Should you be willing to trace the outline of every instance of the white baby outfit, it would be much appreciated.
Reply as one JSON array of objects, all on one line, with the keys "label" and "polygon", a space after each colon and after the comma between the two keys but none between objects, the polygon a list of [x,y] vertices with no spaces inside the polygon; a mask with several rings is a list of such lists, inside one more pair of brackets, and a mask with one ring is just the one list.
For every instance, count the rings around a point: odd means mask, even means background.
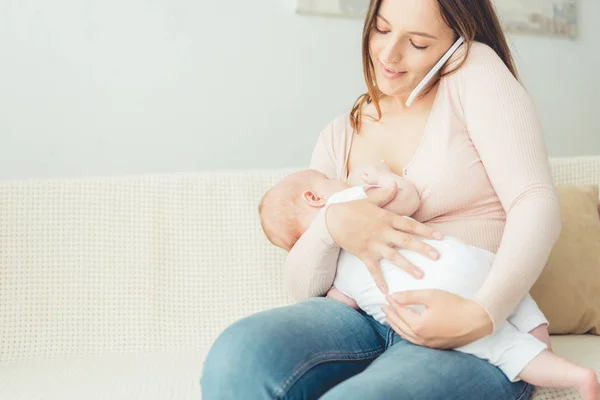
[{"label": "white baby outfit", "polygon": [[[437,249],[442,256],[436,261],[410,250],[398,249],[400,253],[425,273],[423,279],[417,279],[387,260],[380,261],[380,267],[391,293],[409,290],[426,289],[441,289],[465,298],[471,298],[481,286],[489,272],[495,255],[489,251],[468,245],[456,238],[446,237],[442,240],[432,240],[419,237],[423,241]],[[528,363],[548,346],[527,332],[540,325],[549,323],[528,293],[509,318],[497,328],[494,333],[455,350],[470,354],[485,360],[501,369],[512,382],[519,381],[518,375]],[[354,300],[361,309],[381,323],[388,325],[381,309],[382,304],[387,304],[385,297],[378,288],[363,262],[358,258],[342,249],[338,259],[334,285],[338,290]],[[344,202],[366,198],[365,189],[370,186],[356,186],[334,194],[329,198],[328,203]],[[418,312],[422,311],[422,306],[408,306]]]}]

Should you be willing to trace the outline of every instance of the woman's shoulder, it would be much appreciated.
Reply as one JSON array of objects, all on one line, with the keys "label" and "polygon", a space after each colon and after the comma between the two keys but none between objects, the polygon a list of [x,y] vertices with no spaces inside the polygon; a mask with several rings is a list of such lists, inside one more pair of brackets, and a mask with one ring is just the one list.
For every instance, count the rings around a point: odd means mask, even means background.
[{"label": "woman's shoulder", "polygon": [[348,136],[352,131],[350,123],[350,113],[344,113],[336,116],[321,130],[320,135],[320,140],[324,140],[328,143],[330,143],[333,147],[337,147],[346,141]]},{"label": "woman's shoulder", "polygon": [[350,120],[350,113],[347,112],[339,114],[332,119],[327,125],[326,129],[331,131],[334,133],[338,134],[347,132],[348,129],[351,129]]},{"label": "woman's shoulder", "polygon": [[494,72],[501,69],[504,72],[510,72],[504,62],[494,49],[492,49],[489,45],[476,41],[473,42],[468,56],[465,63],[465,68],[473,70],[480,69],[487,70]]},{"label": "woman's shoulder", "polygon": [[452,71],[455,67],[457,69],[448,75],[449,80],[453,81],[458,83],[467,79],[472,80],[476,80],[500,74],[511,74],[508,68],[498,54],[488,45],[478,41],[474,41],[471,45],[468,54],[464,45],[457,51],[448,64],[448,69]]},{"label": "woman's shoulder", "polygon": [[340,114],[332,120],[322,129],[320,133],[312,154],[310,166],[324,173],[331,178],[337,178],[341,167],[346,158],[346,154],[349,150],[349,146],[352,130],[349,120],[349,114]]},{"label": "woman's shoulder", "polygon": [[469,56],[467,57],[467,61],[478,60],[482,60],[490,58],[495,58],[500,61],[501,61],[500,57],[497,54],[490,46],[484,43],[477,41],[473,41],[471,45],[470,52]]},{"label": "woman's shoulder", "polygon": [[447,81],[448,89],[452,92],[454,96],[460,99],[461,103],[468,99],[474,99],[475,103],[483,96],[491,90],[499,92],[508,92],[520,90],[521,86],[518,80],[512,73],[499,55],[489,45],[476,41],[471,44],[470,50],[467,55],[465,46],[461,46],[461,52],[452,58],[448,66],[449,70],[454,72],[449,73],[444,79]]}]

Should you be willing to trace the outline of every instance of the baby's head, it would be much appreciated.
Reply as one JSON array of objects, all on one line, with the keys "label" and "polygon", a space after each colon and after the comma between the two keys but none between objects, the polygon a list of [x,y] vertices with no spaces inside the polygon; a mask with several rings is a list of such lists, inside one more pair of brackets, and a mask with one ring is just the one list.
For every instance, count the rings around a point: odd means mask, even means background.
[{"label": "baby's head", "polygon": [[324,206],[331,195],[346,188],[346,184],[338,180],[330,179],[325,175],[313,169],[306,169],[294,173],[286,177],[270,189],[263,197],[259,205],[259,212],[262,228],[270,242],[279,247],[289,251],[295,243],[306,230],[320,209]]}]

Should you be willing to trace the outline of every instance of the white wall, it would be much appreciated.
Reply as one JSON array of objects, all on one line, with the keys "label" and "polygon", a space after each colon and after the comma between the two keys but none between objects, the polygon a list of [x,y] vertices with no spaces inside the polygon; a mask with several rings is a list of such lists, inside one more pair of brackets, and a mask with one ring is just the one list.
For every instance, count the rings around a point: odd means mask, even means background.
[{"label": "white wall", "polygon": [[551,156],[587,155],[600,154],[600,26],[597,22],[600,18],[600,0],[578,0],[579,12],[579,36],[575,41],[517,35],[510,35],[510,40],[521,78],[537,106],[543,126],[549,152]]},{"label": "white wall", "polygon": [[[0,4],[0,179],[80,176],[306,165],[318,131],[337,114],[346,111],[363,89],[360,55],[361,21],[300,16],[294,13],[294,0],[229,1],[155,0],[3,0]],[[520,72],[540,111],[551,155],[600,154],[600,77],[600,26],[595,25],[600,17],[599,0],[580,0],[581,22],[580,38],[575,41],[520,36],[512,38]]]}]

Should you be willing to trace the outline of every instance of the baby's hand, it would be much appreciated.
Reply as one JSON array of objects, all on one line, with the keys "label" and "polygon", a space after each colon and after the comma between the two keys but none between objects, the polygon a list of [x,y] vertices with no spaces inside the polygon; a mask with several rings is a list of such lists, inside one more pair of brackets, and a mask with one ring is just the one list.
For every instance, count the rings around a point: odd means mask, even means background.
[{"label": "baby's hand", "polygon": [[385,174],[391,172],[390,166],[383,160],[372,165],[369,165],[365,167],[362,177],[364,182],[370,185],[374,185],[378,184],[380,177]]},{"label": "baby's hand", "polygon": [[400,177],[392,172],[383,172],[379,177],[378,181],[374,184],[380,185],[378,186],[386,187],[390,185],[394,182],[397,182],[398,184],[399,189],[402,189],[404,180],[402,177]]}]

